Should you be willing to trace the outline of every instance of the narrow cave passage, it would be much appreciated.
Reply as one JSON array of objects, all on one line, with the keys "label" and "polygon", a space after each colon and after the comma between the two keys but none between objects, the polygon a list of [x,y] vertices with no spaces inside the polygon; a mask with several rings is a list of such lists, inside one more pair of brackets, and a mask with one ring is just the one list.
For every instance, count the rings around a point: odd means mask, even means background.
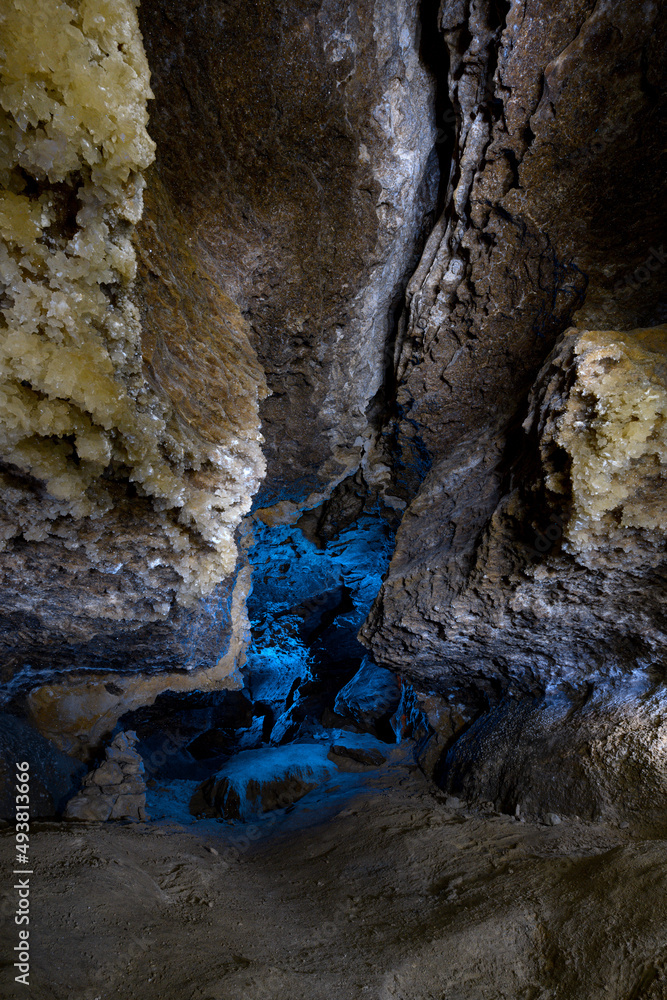
[{"label": "narrow cave passage", "polygon": [[375,665],[356,636],[378,592],[391,555],[398,518],[396,511],[365,495],[358,476],[319,509],[306,512],[296,524],[269,526],[256,519],[245,542],[254,580],[248,606],[252,634],[240,691],[161,695],[153,705],[120,718],[116,732],[135,731],[139,739],[137,747],[149,770],[147,809],[154,820],[189,822],[199,815],[228,820],[256,820],[292,805],[319,784],[325,789],[319,807],[326,807],[328,794],[353,795],[356,775],[366,775],[384,764],[401,741],[424,738],[430,730],[412,689],[389,671]]},{"label": "narrow cave passage", "polygon": [[[293,778],[312,766],[327,778],[334,772],[321,768],[322,746],[362,740],[356,754],[382,757],[382,748],[409,736],[431,732],[411,687],[375,664],[356,636],[378,593],[392,554],[401,514],[429,467],[429,457],[417,441],[411,452],[398,454],[395,441],[397,332],[405,317],[405,290],[444,205],[455,134],[455,118],[447,91],[448,54],[438,26],[438,4],[424,0],[398,16],[390,32],[401,32],[394,59],[402,61],[399,90],[392,81],[378,104],[361,107],[362,118],[376,118],[388,150],[373,163],[374,183],[380,192],[377,213],[391,231],[396,225],[390,212],[400,212],[409,229],[387,244],[387,233],[377,232],[375,253],[386,262],[367,279],[376,312],[371,335],[383,334],[381,386],[366,405],[364,435],[374,441],[364,461],[371,466],[386,463],[387,473],[380,486],[368,487],[360,470],[341,483],[318,509],[304,509],[294,524],[272,526],[271,509],[247,522],[240,542],[253,573],[248,603],[251,635],[240,691],[215,693],[193,692],[186,697],[161,694],[154,705],[122,717],[115,730],[136,730],[142,755],[159,759],[148,790],[148,810],[153,816],[186,815],[186,798],[208,778],[203,799],[199,790],[192,809],[234,819],[239,809],[237,791],[259,771],[270,775],[272,758],[280,771],[282,753]],[[274,396],[268,398],[264,429],[270,454],[282,417],[276,410],[299,402],[269,370]],[[274,353],[265,314],[280,291],[273,288],[262,307],[249,295],[244,312],[261,344]],[[307,440],[281,441],[280,454],[289,454],[290,465],[308,467]],[[232,121],[221,114],[227,158],[240,141]],[[298,502],[298,488],[288,486],[293,468],[281,478],[277,498]],[[307,355],[308,338],[302,329],[297,339],[300,364]],[[176,749],[161,761],[167,731],[173,732]],[[326,40],[335,21],[330,11],[321,15]],[[170,110],[160,107],[159,129],[164,129]],[[236,791],[230,794],[225,776],[234,771]],[[340,694],[352,682],[354,706]],[[157,87],[174,87],[168,75],[160,74]],[[364,761],[349,759],[345,766],[363,771]],[[355,41],[341,41],[335,31],[331,37],[354,52]],[[291,304],[287,304],[281,321],[292,323]],[[275,495],[261,488],[259,506]],[[150,48],[159,37],[146,26]],[[280,748],[300,747],[298,758]],[[218,249],[228,265],[230,247]],[[238,187],[250,199],[248,180]],[[348,77],[342,92],[355,87]],[[354,330],[353,315],[343,321]],[[287,191],[277,188],[274,197],[283,197]],[[410,197],[395,194],[412,188]],[[380,272],[382,288],[374,291]],[[352,213],[360,214],[353,198]]]},{"label": "narrow cave passage", "polygon": [[0,996],[71,1000],[667,1000],[667,617],[667,348],[663,106],[667,5],[615,0],[11,0],[0,16],[0,851],[8,877],[0,890]]}]

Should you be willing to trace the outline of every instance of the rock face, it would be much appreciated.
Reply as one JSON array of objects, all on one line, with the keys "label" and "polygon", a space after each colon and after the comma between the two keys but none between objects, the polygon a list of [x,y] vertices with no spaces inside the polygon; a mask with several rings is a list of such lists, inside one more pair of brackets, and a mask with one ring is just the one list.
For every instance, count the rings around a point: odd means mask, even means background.
[{"label": "rock face", "polygon": [[367,657],[362,664],[359,670],[341,690],[336,698],[334,709],[339,716],[350,717],[359,725],[370,730],[383,719],[388,719],[398,706],[400,696],[398,683],[394,674],[374,664]]},{"label": "rock face", "polygon": [[[280,8],[268,0],[237,6],[192,0],[142,0],[139,16],[152,76],[151,134],[157,143],[156,174],[193,255],[229,290],[253,330],[253,340],[272,392],[260,411],[269,471],[259,503],[302,502],[329,492],[333,484],[358,467],[373,434],[368,418],[392,360],[393,312],[401,299],[436,208],[438,164],[435,148],[434,80],[420,57],[421,31],[418,0],[297,1]],[[160,227],[159,213],[149,206],[145,217]]]},{"label": "rock face", "polygon": [[[361,636],[379,662],[405,670],[416,684],[445,689],[453,680],[497,694],[498,688],[538,689],[558,678],[575,684],[587,677],[659,662],[665,628],[659,611],[664,587],[659,526],[637,523],[645,501],[655,517],[661,457],[649,447],[639,463],[640,494],[634,502],[602,471],[604,441],[596,438],[595,421],[625,448],[618,424],[624,417],[607,414],[596,389],[590,402],[597,412],[572,418],[557,444],[534,410],[557,405],[546,369],[529,405],[526,396],[555,341],[575,318],[579,328],[627,331],[665,319],[664,192],[636,167],[645,154],[657,163],[662,134],[655,94],[664,64],[654,56],[667,31],[667,19],[657,5],[568,2],[557,6],[538,0],[523,5],[461,2],[443,3],[438,20],[450,55],[449,93],[456,122],[451,182],[445,209],[409,285],[397,371],[398,439],[404,462],[422,456],[425,479],[403,520],[389,574]],[[588,397],[598,334],[580,348],[593,364],[586,374],[584,356],[567,361],[567,346],[579,341],[574,333],[555,360],[558,396],[576,410],[576,395]],[[623,332],[597,345],[619,374],[633,381],[630,341]],[[663,386],[657,331],[645,365],[637,363],[643,385]],[[638,437],[644,442],[661,422],[638,399],[626,412],[639,418]],[[590,470],[577,442],[581,434],[599,452]],[[573,467],[571,484],[555,486],[558,476]],[[550,448],[557,467],[541,467]],[[604,513],[590,497],[599,490]]]},{"label": "rock face", "polygon": [[146,785],[144,776],[145,768],[141,757],[134,747],[138,736],[132,731],[119,733],[106,750],[106,760],[97,768],[85,777],[81,791],[68,802],[65,812],[66,818],[90,821],[104,821],[110,819],[146,820]]},{"label": "rock face", "polygon": [[[140,706],[150,706],[162,692],[218,691],[241,688],[243,684],[239,669],[245,661],[249,627],[246,609],[246,596],[250,583],[248,567],[238,574],[229,607],[222,603],[217,616],[199,616],[192,643],[178,646],[166,630],[161,634],[171,642],[174,670],[136,670],[136,662],[130,662],[122,672],[104,671],[77,672],[77,661],[73,660],[67,673],[45,673],[23,699],[32,723],[61,749],[85,759],[110,735],[121,716]],[[196,666],[202,648],[221,656],[213,666]],[[101,640],[98,645],[101,654],[105,648]],[[28,675],[34,683],[37,679],[32,672]],[[148,659],[149,667],[154,667],[154,662]],[[155,648],[149,645],[147,655]]]},{"label": "rock face", "polygon": [[[142,214],[143,175],[156,149],[146,130],[149,74],[133,3],[81,0],[69,6],[23,0],[2,13],[0,147],[0,507],[3,680],[25,667],[153,667],[214,666],[229,643],[229,603],[237,557],[234,533],[263,472],[257,407],[265,388],[246,325],[235,304],[196,269],[157,186],[151,200],[159,225],[148,221],[139,242],[144,274],[138,288],[133,234]],[[151,317],[142,342],[142,318]]]},{"label": "rock face", "polygon": [[583,700],[557,694],[533,700],[505,699],[485,715],[481,716],[441,759],[434,776],[444,788],[473,801],[491,801],[504,812],[549,821],[550,816],[578,816],[583,819],[630,824],[635,831],[663,838],[667,825],[667,756],[665,737],[667,730],[667,709],[664,688],[635,680],[605,685]]},{"label": "rock face", "polygon": [[659,163],[665,128],[657,98],[664,80],[664,62],[659,56],[667,35],[667,19],[661,5],[569,0],[554,7],[552,0],[529,0],[524,4],[473,0],[445,0],[432,30],[441,30],[449,55],[449,99],[453,107],[444,124],[455,132],[450,186],[445,211],[433,231],[407,292],[408,316],[404,324],[397,375],[402,437],[406,448],[425,447],[433,463],[446,458],[464,438],[502,427],[511,419],[557,337],[575,316],[579,328],[626,329],[663,321],[667,270],[664,266],[665,201],[654,172],[638,165]]},{"label": "rock face", "polygon": [[[463,453],[447,481],[431,476],[402,524],[392,565],[383,594],[364,630],[378,659],[400,665],[416,682],[428,677],[435,685],[476,679],[490,691],[494,685],[525,692],[564,682],[577,688],[640,667],[662,673],[665,641],[665,514],[664,469],[667,462],[667,327],[625,333],[568,331],[544,365],[530,398],[520,437],[515,438],[518,456],[504,481],[493,465],[493,452],[475,462]],[[488,520],[474,519],[465,501],[495,501]],[[434,508],[444,520],[461,524],[451,542],[432,514]],[[431,533],[423,531],[427,515],[431,521]],[[419,544],[419,559],[410,562]]]},{"label": "rock face", "polygon": [[59,817],[85,773],[85,766],[78,761],[66,755],[40,734],[24,720],[6,713],[0,713],[0,819],[12,821],[16,820],[16,762],[25,762],[29,763],[30,785],[30,813],[32,817]]}]

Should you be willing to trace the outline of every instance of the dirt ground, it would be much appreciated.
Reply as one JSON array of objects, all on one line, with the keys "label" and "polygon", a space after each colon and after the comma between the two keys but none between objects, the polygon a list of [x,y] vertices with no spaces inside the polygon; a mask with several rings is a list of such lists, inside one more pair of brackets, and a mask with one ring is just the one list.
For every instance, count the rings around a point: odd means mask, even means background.
[{"label": "dirt ground", "polygon": [[[11,956],[19,935],[13,916],[14,828],[5,827],[0,838],[4,873],[0,996],[49,1000],[390,1000],[666,1000],[667,988],[667,843],[640,838],[639,831],[573,821],[545,827],[486,812],[469,813],[451,806],[412,763],[409,754],[396,750],[387,765],[369,775],[345,775],[306,797],[290,811],[270,814],[254,826],[168,817],[140,825],[34,823],[31,836],[30,987],[15,983]],[[165,788],[162,797],[178,812],[177,792]]]}]

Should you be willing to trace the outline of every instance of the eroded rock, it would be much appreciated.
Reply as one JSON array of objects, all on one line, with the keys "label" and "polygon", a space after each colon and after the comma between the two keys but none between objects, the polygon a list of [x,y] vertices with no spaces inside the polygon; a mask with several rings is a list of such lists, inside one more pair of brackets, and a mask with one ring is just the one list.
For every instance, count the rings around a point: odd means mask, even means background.
[{"label": "eroded rock", "polygon": [[[0,70],[0,436],[0,508],[3,672],[5,680],[23,668],[116,665],[183,666],[183,646],[190,646],[196,666],[213,666],[223,652],[230,629],[228,604],[237,559],[234,532],[264,472],[257,405],[266,388],[239,308],[197,270],[162,204],[156,211],[161,226],[142,238],[141,253],[151,255],[151,272],[137,289],[133,236],[143,210],[144,173],[154,157],[154,144],[146,131],[149,73],[133,3],[123,0],[113,5],[87,0],[67,5],[22,0],[3,12]],[[142,341],[142,315],[149,311],[161,330]],[[186,293],[196,306],[183,308]]]},{"label": "eroded rock", "polygon": [[262,425],[269,471],[259,503],[312,506],[361,463],[372,435],[367,412],[383,385],[391,353],[393,315],[432,221],[438,186],[433,78],[420,59],[421,31],[418,0],[317,0],[296,0],[285,8],[266,0],[254,5],[224,6],[205,0],[143,0],[139,13],[156,98],[151,109],[151,133],[157,144],[156,172],[192,253],[226,287],[247,318],[272,394],[262,405]]},{"label": "eroded rock", "polygon": [[338,715],[351,718],[359,725],[372,729],[382,720],[387,720],[398,706],[400,697],[399,685],[394,674],[385,668],[376,665],[367,657],[357,672],[341,690],[336,698],[334,709]]},{"label": "eroded rock", "polygon": [[0,819],[14,821],[16,812],[16,762],[25,762],[29,765],[30,785],[30,813],[32,817],[53,817],[61,815],[68,801],[76,790],[85,772],[85,765],[65,754],[52,742],[46,739],[24,720],[5,713],[0,713]]},{"label": "eroded rock", "polygon": [[436,778],[446,790],[476,802],[489,800],[506,813],[542,820],[554,826],[563,816],[630,825],[636,833],[663,837],[667,828],[667,755],[665,748],[667,705],[663,688],[643,681],[632,680],[595,688],[583,700],[556,693],[540,699],[506,699],[489,712],[483,714],[451,748],[436,771]]},{"label": "eroded rock", "polygon": [[[661,327],[624,333],[569,331],[560,341],[540,373],[517,446],[519,454],[507,479],[500,476],[501,450],[490,451],[472,461],[462,448],[445,479],[433,473],[403,521],[387,582],[362,633],[378,661],[400,667],[419,684],[476,683],[491,693],[499,687],[537,691],[558,681],[580,688],[588,682],[641,668],[654,670],[662,677],[665,642],[665,551],[664,482],[667,397],[667,328]],[[444,531],[441,518],[455,529]]]},{"label": "eroded rock", "polygon": [[287,807],[330,778],[335,772],[335,766],[327,757],[328,747],[317,743],[294,743],[288,745],[241,752],[228,761],[218,773],[200,785],[191,800],[190,809],[193,815],[217,816],[227,819],[247,819],[251,816]]}]

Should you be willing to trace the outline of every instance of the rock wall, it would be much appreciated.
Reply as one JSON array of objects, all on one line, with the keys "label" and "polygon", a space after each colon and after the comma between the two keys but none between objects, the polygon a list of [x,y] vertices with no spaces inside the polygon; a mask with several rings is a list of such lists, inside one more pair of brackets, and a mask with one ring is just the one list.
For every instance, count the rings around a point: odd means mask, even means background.
[{"label": "rock wall", "polygon": [[628,329],[663,321],[667,273],[660,255],[666,217],[659,172],[665,131],[656,97],[664,80],[664,62],[659,58],[667,33],[667,20],[659,5],[569,0],[556,6],[551,0],[505,3],[445,0],[433,30],[441,29],[449,55],[449,97],[452,108],[443,125],[455,131],[450,184],[445,210],[433,231],[407,292],[408,309],[397,372],[402,434],[408,445],[420,440],[434,462],[445,458],[465,435],[503,427],[514,414],[556,338],[571,322],[594,329]]},{"label": "rock wall", "polygon": [[[214,667],[230,645],[230,610],[237,556],[234,533],[264,472],[258,410],[265,382],[238,307],[200,269],[157,184],[150,197],[148,217],[141,223],[146,172],[156,148],[146,129],[149,73],[132,0],[81,0],[70,5],[25,1],[12,4],[1,14],[0,110],[0,539],[2,680],[33,683],[38,675],[62,668],[116,670]],[[138,224],[141,279],[137,284],[136,235]]]},{"label": "rock wall", "polygon": [[[568,2],[559,5],[533,0],[525,4],[444,2],[438,20],[450,54],[449,91],[457,126],[447,204],[408,288],[397,376],[399,457],[422,455],[428,472],[403,521],[389,573],[361,636],[379,662],[400,669],[425,688],[471,684],[495,698],[501,689],[540,690],[554,682],[576,683],[641,666],[659,668],[664,640],[664,537],[659,526],[663,462],[660,441],[664,329],[631,334],[622,332],[662,322],[665,314],[664,192],[656,174],[664,133],[656,97],[665,66],[656,55],[667,30],[665,13],[655,4]],[[528,404],[527,394],[557,337],[574,321],[582,330],[592,322],[619,334],[569,334],[545,368]]]},{"label": "rock wall", "polygon": [[285,8],[268,1],[229,6],[195,0],[143,0],[139,12],[156,98],[151,110],[151,133],[158,145],[156,169],[193,249],[240,305],[272,392],[260,408],[268,473],[257,502],[264,506],[284,504],[286,517],[297,506],[313,507],[338,482],[358,468],[376,431],[378,403],[393,356],[394,315],[434,217],[438,185],[433,77],[420,57],[421,31],[418,0],[297,0]]},{"label": "rock wall", "polygon": [[476,682],[488,690],[538,691],[559,682],[578,688],[641,667],[663,675],[667,633],[664,612],[666,578],[664,490],[667,399],[667,327],[625,333],[567,331],[544,364],[529,400],[527,416],[515,439],[516,459],[504,473],[500,446],[473,457],[462,447],[445,480],[432,473],[405,517],[383,592],[361,634],[380,661],[397,665],[417,682],[427,679],[436,686]]}]

